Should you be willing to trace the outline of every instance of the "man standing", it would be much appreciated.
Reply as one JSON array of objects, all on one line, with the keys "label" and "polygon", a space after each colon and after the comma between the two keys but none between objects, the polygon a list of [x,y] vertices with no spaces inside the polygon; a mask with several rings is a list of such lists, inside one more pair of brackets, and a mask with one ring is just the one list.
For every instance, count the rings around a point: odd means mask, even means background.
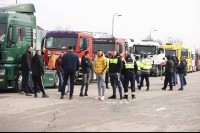
[{"label": "man standing", "polygon": [[140,86],[140,84],[141,80],[140,82],[141,74],[141,70],[140,66],[141,62],[139,56],[136,56],[135,59],[136,59],[136,63],[138,68],[135,79],[137,83],[137,88],[141,87]]},{"label": "man standing", "polygon": [[107,59],[105,57],[103,52],[99,50],[98,49],[97,55],[96,59],[95,57],[93,68],[94,66],[94,71],[96,74],[97,81],[98,91],[98,96],[94,99],[98,100],[102,100],[102,102],[105,98],[105,75],[108,67],[107,63]]},{"label": "man standing", "polygon": [[132,98],[133,100],[135,97],[135,74],[137,74],[138,67],[136,63],[131,57],[132,56],[128,55],[127,56],[123,62],[123,66],[124,78],[124,99],[128,99],[128,90],[129,80],[131,84]]},{"label": "man standing", "polygon": [[63,83],[63,78],[64,72],[62,68],[61,63],[63,57],[63,53],[62,52],[56,60],[55,66],[57,71],[57,73],[59,80],[59,87],[58,91],[61,92],[61,90]]},{"label": "man standing", "polygon": [[164,88],[163,86],[162,90],[166,90],[168,84],[169,82],[170,87],[169,91],[172,91],[173,89],[172,81],[172,77],[174,70],[174,62],[172,60],[171,56],[167,56],[167,59],[165,71],[165,75]]},{"label": "man standing", "polygon": [[37,95],[38,86],[39,87],[43,94],[42,97],[44,98],[48,98],[49,96],[45,93],[44,88],[43,82],[43,78],[42,78],[44,74],[44,65],[42,60],[41,51],[39,50],[37,50],[36,53],[32,59],[32,64],[31,62],[32,70],[32,77],[34,84],[34,98],[35,98],[39,97]]},{"label": "man standing", "polygon": [[30,86],[30,77],[31,65],[32,53],[33,49],[30,45],[27,49],[26,53],[22,55],[21,63],[22,67],[22,92],[23,90],[26,94],[26,96],[33,96],[29,93],[32,93],[32,90]]},{"label": "man standing", "polygon": [[116,99],[116,85],[117,85],[119,90],[120,96],[120,100],[122,100],[122,84],[120,80],[120,75],[122,68],[122,61],[120,57],[118,56],[116,51],[113,51],[112,56],[109,61],[109,71],[110,79],[113,90],[113,94],[110,98],[109,96],[109,99]]},{"label": "man standing", "polygon": [[62,60],[61,65],[64,71],[64,82],[62,87],[61,98],[62,99],[64,99],[65,89],[65,85],[66,87],[68,79],[70,76],[70,101],[73,97],[74,87],[75,74],[77,70],[78,72],[80,64],[79,59],[77,55],[73,53],[73,48],[74,47],[70,46],[68,48],[68,53],[64,55]]},{"label": "man standing", "polygon": [[148,60],[148,56],[146,53],[144,56],[144,59],[142,59],[140,67],[141,67],[141,83],[139,88],[137,89],[141,90],[141,88],[143,85],[144,78],[146,81],[147,87],[146,91],[149,91],[150,84],[149,80],[150,70],[152,67],[150,60],[149,58]]},{"label": "man standing", "polygon": [[184,60],[185,60],[182,56],[181,61],[181,62],[177,68],[180,79],[181,88],[178,90],[183,91],[184,81],[184,76],[186,72],[186,64]]},{"label": "man standing", "polygon": [[[92,66],[92,64],[89,59],[89,53],[87,50],[83,56],[82,55],[81,64],[83,76],[82,87],[81,85],[80,95],[81,97],[86,96],[88,96],[88,92],[87,94],[89,85],[89,79],[90,73]],[[85,88],[86,86],[84,96],[83,94],[84,86]]]}]

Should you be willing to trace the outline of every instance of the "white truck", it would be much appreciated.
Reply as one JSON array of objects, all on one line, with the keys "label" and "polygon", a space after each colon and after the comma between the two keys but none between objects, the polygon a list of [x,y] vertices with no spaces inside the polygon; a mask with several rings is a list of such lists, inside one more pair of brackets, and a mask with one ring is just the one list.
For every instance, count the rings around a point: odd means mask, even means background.
[{"label": "white truck", "polygon": [[163,46],[157,42],[155,41],[141,40],[143,41],[135,42],[134,43],[131,47],[129,52],[131,53],[132,57],[139,56],[146,54],[148,54],[148,57],[151,61],[152,67],[151,71],[151,75],[153,75],[157,77],[162,75],[163,71],[162,63],[163,64],[165,64],[166,60],[165,55],[165,50]]}]

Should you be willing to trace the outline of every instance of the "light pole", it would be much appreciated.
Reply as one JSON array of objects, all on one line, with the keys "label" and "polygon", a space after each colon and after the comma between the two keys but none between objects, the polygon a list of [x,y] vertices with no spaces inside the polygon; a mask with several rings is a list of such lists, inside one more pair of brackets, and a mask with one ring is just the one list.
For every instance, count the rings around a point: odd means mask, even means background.
[{"label": "light pole", "polygon": [[117,17],[123,16],[117,13],[115,13],[113,14],[112,23],[112,35],[113,37],[114,25],[114,20],[115,16],[119,16]]},{"label": "light pole", "polygon": [[16,4],[17,4],[17,0],[16,0]]},{"label": "light pole", "polygon": [[152,29],[150,31],[150,42],[152,40],[151,36],[151,32],[156,31],[158,30]]}]

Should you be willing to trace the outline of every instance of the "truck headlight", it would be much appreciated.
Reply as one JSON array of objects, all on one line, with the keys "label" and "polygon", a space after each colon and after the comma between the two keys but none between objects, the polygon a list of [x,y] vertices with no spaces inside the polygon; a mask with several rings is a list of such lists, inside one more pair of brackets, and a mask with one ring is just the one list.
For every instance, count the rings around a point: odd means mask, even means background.
[{"label": "truck headlight", "polygon": [[0,70],[0,74],[1,76],[5,75],[5,70]]}]

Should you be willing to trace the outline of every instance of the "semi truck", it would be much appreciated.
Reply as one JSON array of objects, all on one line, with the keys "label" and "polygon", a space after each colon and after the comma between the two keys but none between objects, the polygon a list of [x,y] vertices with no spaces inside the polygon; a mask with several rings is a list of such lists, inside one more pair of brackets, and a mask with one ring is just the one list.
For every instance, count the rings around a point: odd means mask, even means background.
[{"label": "semi truck", "polygon": [[153,75],[157,77],[157,76],[161,76],[163,72],[162,69],[163,71],[162,65],[164,61],[165,63],[165,50],[163,46],[157,42],[156,41],[142,40],[143,41],[135,42],[134,43],[130,50],[132,57],[139,56],[146,54],[148,55],[148,57],[151,61],[152,67],[151,71],[151,75]]},{"label": "semi truck", "polygon": [[[21,60],[20,62],[21,57],[26,51],[28,46],[33,46],[35,52],[36,48],[37,33],[36,24],[36,17],[34,16],[35,10],[35,8],[33,4],[20,4],[18,5],[14,5],[0,8],[0,90],[6,90],[10,89],[18,91],[21,89],[22,78],[21,69]],[[47,73],[49,74],[45,75],[45,79],[48,79],[48,78],[51,74],[52,73]],[[49,82],[50,85],[53,82],[45,80],[44,84]]]},{"label": "semi truck", "polygon": [[192,51],[190,46],[185,46],[187,45],[183,46],[182,45],[181,52],[181,57],[185,57],[187,64],[187,71],[188,73],[192,71],[192,53],[191,55]]},{"label": "semi truck", "polygon": [[[52,54],[58,55],[61,53],[65,53],[68,51],[68,47],[71,46],[73,47],[73,52],[77,54],[79,58],[79,59],[81,63],[81,59],[85,52],[86,51],[90,52],[89,53],[89,58],[92,62],[93,50],[92,52],[93,46],[93,37],[91,33],[90,32],[74,31],[51,31],[47,32],[46,36],[43,41],[42,46],[42,47],[46,48],[46,51],[44,56],[44,60],[46,64],[48,64],[51,52]],[[76,81],[79,82],[82,80],[82,72],[81,67],[80,69],[76,74]],[[90,79],[91,83],[93,81],[94,73],[92,68],[91,67],[90,75]],[[58,81],[58,79],[56,75],[56,70],[52,70],[54,73],[55,81]]]},{"label": "semi truck", "polygon": [[165,48],[165,54],[166,58],[168,55],[175,56],[177,57],[180,62],[181,54],[182,44],[180,43],[167,43],[162,46]]},{"label": "semi truck", "polygon": [[195,61],[196,71],[199,71],[200,69],[200,50],[199,49],[195,49]]}]

